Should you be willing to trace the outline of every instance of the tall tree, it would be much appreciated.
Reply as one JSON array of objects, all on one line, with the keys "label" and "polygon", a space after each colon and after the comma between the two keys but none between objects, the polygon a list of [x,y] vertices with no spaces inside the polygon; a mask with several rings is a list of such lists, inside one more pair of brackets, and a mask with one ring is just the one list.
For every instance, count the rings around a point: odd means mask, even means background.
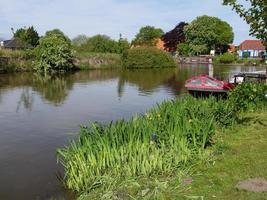
[{"label": "tall tree", "polygon": [[59,29],[54,29],[47,31],[45,34],[45,36],[53,35],[57,35],[58,37],[62,37],[67,43],[71,44],[71,42],[70,38],[66,35],[65,36],[64,32]]},{"label": "tall tree", "polygon": [[118,49],[118,43],[114,40],[112,40],[109,36],[103,35],[95,35],[95,36],[88,38],[87,42],[83,45],[81,47],[82,50],[90,52],[103,53],[117,53]]},{"label": "tall tree", "polygon": [[30,45],[34,47],[38,45],[39,39],[40,38],[37,31],[35,30],[33,26],[27,28],[26,27],[22,28],[19,29],[14,32],[14,37],[19,39],[24,42],[25,42]]},{"label": "tall tree", "polygon": [[240,1],[234,0],[223,0],[223,4],[232,6],[233,10],[235,10],[250,26],[250,34],[263,41],[267,51],[267,0],[238,0]]},{"label": "tall tree", "polygon": [[130,50],[130,45],[126,38],[122,38],[122,36],[120,33],[120,37],[118,41],[118,48],[117,53],[122,54],[124,54],[129,48]]},{"label": "tall tree", "polygon": [[162,41],[164,41],[164,45],[165,49],[166,49],[172,52],[175,52],[177,48],[177,45],[181,43],[184,43],[186,39],[184,31],[185,26],[189,25],[188,24],[184,22],[180,22],[174,29],[166,33],[161,37]]},{"label": "tall tree", "polygon": [[205,15],[203,16],[198,17],[194,20],[185,28],[186,42],[192,46],[198,53],[209,53],[210,49],[215,49],[216,51],[221,53],[222,51],[222,46],[227,45],[233,42],[234,36],[234,34],[232,28],[227,22],[223,21],[216,17],[213,17]]},{"label": "tall tree", "polygon": [[133,45],[150,46],[154,46],[156,43],[156,39],[160,38],[163,34],[164,33],[162,29],[153,27],[154,26],[145,26],[140,29],[138,34],[137,34],[132,42]]},{"label": "tall tree", "polygon": [[77,48],[80,47],[87,42],[88,38],[86,35],[80,35],[76,36],[76,37],[72,39],[72,45]]}]

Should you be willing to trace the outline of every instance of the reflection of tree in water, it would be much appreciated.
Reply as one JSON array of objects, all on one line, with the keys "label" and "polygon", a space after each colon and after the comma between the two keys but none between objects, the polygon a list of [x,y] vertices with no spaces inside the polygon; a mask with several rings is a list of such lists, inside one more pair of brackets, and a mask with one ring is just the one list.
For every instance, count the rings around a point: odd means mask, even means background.
[{"label": "reflection of tree in water", "polygon": [[68,78],[69,75],[42,75],[36,74],[33,80],[33,82],[32,86],[33,90],[38,92],[41,96],[50,102],[54,103],[56,105],[63,103],[72,87],[74,82],[69,79]]},{"label": "reflection of tree in water", "polygon": [[175,73],[176,69],[174,68],[170,68],[168,69],[150,69],[128,70],[124,70],[120,72],[118,84],[118,95],[121,97],[123,94],[124,89],[123,89],[126,83],[133,84],[139,87],[139,91],[146,93],[155,91],[157,88],[165,82],[169,80]]},{"label": "reflection of tree in water", "polygon": [[21,97],[20,95],[20,100],[18,102],[16,112],[18,112],[22,104],[24,107],[24,108],[31,111],[32,110],[32,106],[34,101],[34,97],[32,92],[29,87],[23,87],[22,90]]}]

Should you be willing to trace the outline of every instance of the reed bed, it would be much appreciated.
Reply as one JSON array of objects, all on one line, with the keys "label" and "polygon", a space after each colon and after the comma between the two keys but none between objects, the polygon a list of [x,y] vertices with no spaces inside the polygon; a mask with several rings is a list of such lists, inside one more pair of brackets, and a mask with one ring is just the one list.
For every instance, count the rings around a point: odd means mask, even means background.
[{"label": "reed bed", "polygon": [[215,133],[215,128],[230,126],[236,123],[239,110],[234,109],[237,97],[234,93],[232,98],[225,100],[219,100],[214,98],[202,99],[198,99],[188,96],[172,101],[164,102],[150,110],[146,114],[134,116],[128,121],[121,120],[105,125],[94,123],[87,127],[81,127],[80,134],[77,141],[73,141],[66,147],[58,150],[59,159],[65,169],[65,175],[64,182],[67,188],[71,189],[79,193],[89,192],[93,189],[99,187],[109,184],[116,180],[140,177],[150,177],[156,175],[168,175],[176,173],[180,170],[190,166],[199,160],[206,147],[212,144],[212,138]]}]

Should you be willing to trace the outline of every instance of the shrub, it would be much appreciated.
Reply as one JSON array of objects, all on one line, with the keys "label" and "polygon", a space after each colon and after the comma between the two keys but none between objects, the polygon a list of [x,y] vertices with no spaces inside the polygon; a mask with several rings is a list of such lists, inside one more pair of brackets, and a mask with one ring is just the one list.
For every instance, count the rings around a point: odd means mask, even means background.
[{"label": "shrub", "polygon": [[124,67],[129,68],[159,68],[173,67],[177,66],[173,58],[167,53],[161,50],[151,47],[139,47],[141,48],[136,48],[130,49],[123,59]]},{"label": "shrub", "polygon": [[219,56],[219,62],[222,63],[226,64],[235,62],[237,59],[236,55],[231,53],[224,53],[223,55]]},{"label": "shrub", "polygon": [[256,109],[260,107],[261,106],[266,106],[267,104],[267,97],[266,99],[265,95],[267,92],[267,86],[266,84],[262,84],[249,82],[245,82],[245,83],[239,85],[233,90],[229,93],[229,99],[227,99],[231,102],[232,106],[232,109],[236,112],[244,112]]},{"label": "shrub", "polygon": [[73,64],[73,53],[71,49],[71,45],[69,41],[61,34],[54,32],[49,32],[40,40],[40,44],[36,47],[35,52],[36,55],[35,68],[38,71],[46,72],[57,71],[67,71],[72,69],[74,65]]}]

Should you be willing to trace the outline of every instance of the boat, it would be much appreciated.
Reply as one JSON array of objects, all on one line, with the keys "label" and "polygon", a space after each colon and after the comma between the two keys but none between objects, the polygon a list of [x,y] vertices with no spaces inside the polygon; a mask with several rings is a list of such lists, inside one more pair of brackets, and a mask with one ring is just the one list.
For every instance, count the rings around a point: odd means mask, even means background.
[{"label": "boat", "polygon": [[239,72],[239,73],[234,75],[234,77],[230,80],[230,84],[231,83],[235,85],[242,84],[240,83],[247,82],[265,82],[266,78],[267,80],[266,71],[256,71],[254,72]]},{"label": "boat", "polygon": [[226,96],[227,92],[235,87],[234,86],[234,85],[230,83],[224,81],[218,80],[207,75],[199,75],[201,76],[197,76],[190,78],[192,79],[187,80],[185,86],[189,92],[191,94],[194,96],[208,96],[213,95]]}]

